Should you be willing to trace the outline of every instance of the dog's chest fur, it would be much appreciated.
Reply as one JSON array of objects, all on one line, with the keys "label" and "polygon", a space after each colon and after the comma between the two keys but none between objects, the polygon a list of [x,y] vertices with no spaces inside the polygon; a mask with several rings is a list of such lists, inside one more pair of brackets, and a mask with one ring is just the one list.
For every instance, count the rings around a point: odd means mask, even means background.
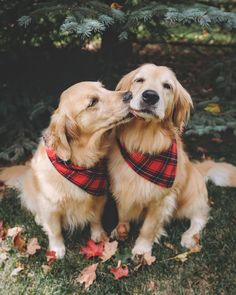
[{"label": "dog's chest fur", "polygon": [[126,162],[123,158],[117,145],[115,144],[109,158],[109,171],[111,184],[111,188],[115,198],[121,202],[132,203],[140,204],[142,206],[146,205],[150,202],[154,201],[165,196],[173,190],[167,188],[163,188],[143,178],[130,168]]},{"label": "dog's chest fur", "polygon": [[[47,156],[42,154],[37,158],[37,153],[32,161],[32,167],[35,178],[38,184],[37,186],[26,181],[28,187],[27,191],[31,192],[30,196],[23,196],[23,202],[30,210],[36,214],[39,210],[42,212],[44,207],[50,208],[61,215],[64,227],[73,228],[77,226],[83,226],[93,218],[94,212],[94,207],[96,203],[96,197],[92,196],[81,189],[62,176],[52,165]],[[37,204],[41,204],[41,208],[36,208]],[[34,198],[39,198],[40,195],[40,203]],[[36,191],[38,186],[39,191]],[[38,194],[40,190],[42,193]]]}]

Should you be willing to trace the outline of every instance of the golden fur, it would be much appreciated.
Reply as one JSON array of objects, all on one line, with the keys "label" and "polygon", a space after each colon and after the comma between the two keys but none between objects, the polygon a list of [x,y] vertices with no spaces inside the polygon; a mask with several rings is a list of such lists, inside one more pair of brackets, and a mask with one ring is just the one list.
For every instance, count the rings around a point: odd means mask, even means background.
[{"label": "golden fur", "polygon": [[[109,160],[109,171],[111,182],[111,188],[118,207],[119,223],[112,235],[122,239],[127,236],[129,229],[129,221],[138,220],[142,217],[143,221],[138,238],[132,251],[133,255],[141,255],[147,252],[151,252],[153,242],[159,238],[164,232],[164,225],[173,216],[190,219],[191,223],[190,228],[182,235],[181,244],[190,249],[196,242],[195,235],[200,233],[207,221],[209,211],[207,190],[202,173],[206,176],[208,169],[201,171],[201,164],[192,164],[184,150],[180,135],[185,122],[188,118],[192,104],[191,97],[178,81],[172,71],[166,67],[146,64],[124,76],[118,84],[116,90],[129,91],[133,92],[133,97],[130,103],[131,110],[135,117],[132,121],[125,125],[119,126],[116,131],[118,138],[130,152],[137,150],[144,153],[157,154],[168,149],[174,137],[177,142],[178,161],[176,178],[172,188],[163,188],[152,183],[141,177],[130,168],[123,158],[115,140],[110,151]],[[154,90],[159,96],[159,102],[149,108],[149,112],[143,110],[142,93],[147,90]],[[224,164],[231,166],[231,177],[234,173],[234,180],[230,183],[236,185],[236,168],[228,164]]]},{"label": "golden fur", "polygon": [[[41,139],[37,150],[28,166],[18,166],[5,169],[1,172],[0,179],[9,186],[18,187],[21,192],[21,198],[23,205],[35,215],[36,222],[41,225],[47,234],[49,239],[49,248],[55,251],[58,258],[62,258],[65,253],[65,248],[62,233],[62,226],[73,229],[76,226],[83,226],[90,221],[91,227],[91,238],[97,242],[106,237],[106,235],[101,224],[101,217],[106,199],[106,196],[95,197],[89,194],[62,176],[52,165],[46,153],[44,140]],[[102,158],[106,155],[110,140],[110,134],[109,130],[118,124],[125,121],[128,114],[128,107],[123,100],[123,92],[109,91],[103,88],[99,82],[82,82],[74,85],[62,93],[59,105],[57,109],[52,116],[50,124],[44,133],[48,146],[54,148],[58,156],[65,161],[70,159],[73,164],[89,168],[94,166]],[[91,102],[96,104],[91,106]]]}]

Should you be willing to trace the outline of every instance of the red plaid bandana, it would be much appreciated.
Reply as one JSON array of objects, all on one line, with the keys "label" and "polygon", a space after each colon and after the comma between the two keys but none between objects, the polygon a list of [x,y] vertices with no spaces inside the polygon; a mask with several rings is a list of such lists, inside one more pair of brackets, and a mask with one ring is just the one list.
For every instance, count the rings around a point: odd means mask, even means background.
[{"label": "red plaid bandana", "polygon": [[105,168],[104,163],[100,163],[94,167],[90,168],[87,168],[72,164],[70,161],[64,161],[58,157],[53,149],[46,147],[45,146],[48,157],[52,164],[59,173],[73,183],[78,186],[89,194],[97,196],[104,195],[106,192],[107,185]]},{"label": "red plaid bandana", "polygon": [[144,178],[162,187],[169,188],[173,185],[175,178],[176,174],[177,158],[177,145],[175,140],[173,140],[172,144],[168,150],[158,155],[144,154],[140,152],[134,152],[130,153],[122,143],[117,139],[121,154],[129,166],[138,174]]}]

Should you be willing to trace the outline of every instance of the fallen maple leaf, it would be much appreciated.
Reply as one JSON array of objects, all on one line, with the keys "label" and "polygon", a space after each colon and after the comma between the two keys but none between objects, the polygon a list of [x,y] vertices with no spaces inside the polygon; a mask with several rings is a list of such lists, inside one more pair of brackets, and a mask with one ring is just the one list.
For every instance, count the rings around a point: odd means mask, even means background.
[{"label": "fallen maple leaf", "polygon": [[52,250],[48,250],[46,253],[47,262],[49,266],[53,264],[56,260],[56,252]]},{"label": "fallen maple leaf", "polygon": [[22,229],[23,228],[18,227],[14,227],[9,229],[8,228],[7,235],[8,237],[12,237],[12,242],[14,247],[20,251],[24,251],[26,246],[26,241],[21,237]]},{"label": "fallen maple leaf", "polygon": [[18,263],[16,268],[11,272],[11,276],[17,276],[21,271],[25,269],[25,265],[20,263]]},{"label": "fallen maple leaf", "polygon": [[38,250],[42,249],[41,248],[39,244],[38,243],[38,239],[36,238],[32,238],[28,241],[27,246],[27,253],[30,255],[34,255],[37,251]]},{"label": "fallen maple leaf", "polygon": [[26,241],[21,237],[21,233],[18,233],[13,239],[13,244],[16,249],[20,251],[25,251],[26,245]]},{"label": "fallen maple leaf", "polygon": [[117,267],[115,268],[111,268],[110,271],[114,276],[115,280],[118,280],[123,277],[127,277],[129,273],[128,266],[123,266],[121,265],[121,261],[119,261]]},{"label": "fallen maple leaf", "polygon": [[116,253],[118,245],[118,242],[116,241],[111,242],[107,241],[104,245],[104,249],[101,257],[103,263],[104,262],[108,260]]},{"label": "fallen maple leaf", "polygon": [[79,282],[81,284],[85,283],[85,289],[88,289],[93,283],[96,279],[96,271],[98,264],[99,263],[95,263],[95,264],[90,265],[86,267],[81,271],[80,275],[75,281],[75,282]]},{"label": "fallen maple leaf", "polygon": [[84,254],[87,259],[91,258],[92,257],[101,257],[103,255],[104,243],[105,242],[101,242],[97,244],[92,240],[90,240],[86,243],[88,244],[84,247],[81,247],[81,253]]},{"label": "fallen maple leaf", "polygon": [[156,257],[151,255],[150,253],[144,253],[143,257],[145,264],[149,265],[149,266],[153,264],[156,260]]}]

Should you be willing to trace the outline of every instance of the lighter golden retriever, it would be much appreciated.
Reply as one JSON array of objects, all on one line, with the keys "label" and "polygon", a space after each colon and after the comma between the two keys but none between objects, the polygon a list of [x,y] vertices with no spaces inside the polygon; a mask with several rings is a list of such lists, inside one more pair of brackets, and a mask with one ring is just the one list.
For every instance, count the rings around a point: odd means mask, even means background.
[{"label": "lighter golden retriever", "polygon": [[[126,238],[129,231],[129,222],[139,220],[142,216],[143,222],[139,235],[132,251],[133,255],[141,255],[147,252],[151,252],[153,243],[164,233],[164,226],[173,216],[190,219],[191,223],[190,227],[182,236],[181,245],[190,248],[194,246],[197,240],[197,236],[204,227],[208,219],[209,210],[207,189],[205,183],[204,177],[208,177],[219,185],[236,186],[236,168],[230,164],[222,163],[216,163],[209,161],[196,164],[192,163],[184,150],[180,135],[184,125],[188,118],[193,103],[189,94],[178,81],[175,75],[169,68],[152,64],[146,64],[124,76],[118,84],[116,90],[131,91],[133,96],[130,102],[131,111],[136,118],[127,124],[119,126],[116,131],[117,139],[110,150],[109,161],[109,171],[111,183],[111,189],[118,207],[119,223],[112,235],[120,239]],[[177,147],[177,164],[174,182],[171,187],[160,186],[142,177],[136,171],[142,167],[137,166],[135,171],[128,163],[122,152],[123,146],[129,155],[147,155],[155,157],[161,155],[171,147],[175,142]]]},{"label": "lighter golden retriever", "polygon": [[[43,134],[36,152],[28,166],[18,166],[5,169],[1,172],[0,179],[9,186],[21,189],[21,198],[23,205],[35,215],[36,222],[42,226],[49,238],[49,248],[55,251],[58,258],[62,258],[65,254],[65,247],[62,234],[62,227],[73,229],[77,226],[83,226],[87,223],[91,223],[91,238],[97,242],[106,237],[101,224],[101,218],[106,198],[104,183],[106,176],[103,168],[99,171],[99,179],[94,179],[93,169],[105,156],[110,143],[110,129],[130,119],[127,101],[131,93],[105,90],[99,82],[82,82],[72,86],[62,93],[58,107],[52,116],[50,124]],[[72,170],[69,171],[69,177],[73,178],[74,170],[87,173],[90,178],[85,181],[85,187],[80,187],[61,174],[68,165],[72,165]],[[102,191],[98,191],[98,196],[94,195],[86,189],[92,184],[92,189],[97,187],[100,179],[102,182]],[[53,152],[60,165],[64,165],[60,171],[53,165],[55,158],[51,159],[49,152]]]}]

